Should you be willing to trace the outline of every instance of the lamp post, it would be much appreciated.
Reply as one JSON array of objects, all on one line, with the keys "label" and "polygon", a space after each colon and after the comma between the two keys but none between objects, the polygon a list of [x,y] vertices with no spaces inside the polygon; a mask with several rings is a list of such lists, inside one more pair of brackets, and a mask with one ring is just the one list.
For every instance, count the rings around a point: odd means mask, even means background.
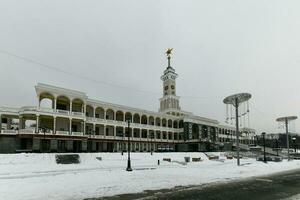
[{"label": "lamp post", "polygon": [[130,154],[130,122],[132,121],[128,120],[127,119],[128,127],[128,159],[126,171],[132,171],[131,165]]},{"label": "lamp post", "polygon": [[124,151],[124,141],[125,133],[123,132],[122,136],[121,149],[121,154],[123,157]]},{"label": "lamp post", "polygon": [[277,156],[279,156],[279,140],[278,142],[279,138],[279,135],[275,135],[274,139],[275,137],[276,146]]},{"label": "lamp post", "polygon": [[294,151],[296,154],[296,137],[293,137],[292,139],[293,141]]},{"label": "lamp post", "polygon": [[288,161],[290,161],[290,157],[289,146],[289,137],[288,126],[288,122],[294,120],[298,119],[297,118],[297,116],[288,116],[286,117],[281,117],[276,119],[277,122],[284,122],[285,124],[286,131],[287,145]]},{"label": "lamp post", "polygon": [[265,145],[266,147],[265,142],[265,137],[266,133],[264,131],[262,134],[263,140],[264,154],[264,162],[267,163],[266,156]]},{"label": "lamp post", "polygon": [[240,104],[244,102],[249,100],[251,98],[251,94],[247,93],[238,93],[240,94],[236,94],[226,97],[223,101],[224,104],[229,104],[234,106],[235,108],[236,133],[236,138],[237,156],[237,164],[239,167],[240,163],[240,158],[239,153],[240,149],[239,144],[239,113],[238,109]]},{"label": "lamp post", "polygon": [[153,145],[152,140],[154,136],[152,132],[151,131],[150,138],[150,143],[151,151],[151,155],[153,155]]}]

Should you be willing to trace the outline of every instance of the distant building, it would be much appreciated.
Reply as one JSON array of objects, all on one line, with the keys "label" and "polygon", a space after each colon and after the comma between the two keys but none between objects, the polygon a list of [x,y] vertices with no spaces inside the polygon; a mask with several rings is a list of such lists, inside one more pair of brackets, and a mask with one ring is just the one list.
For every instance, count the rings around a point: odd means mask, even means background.
[{"label": "distant building", "polygon": [[[37,106],[28,106],[17,108],[0,107],[0,152],[5,153],[20,151],[47,152],[112,152],[126,150],[127,146],[126,139],[128,135],[127,120],[131,120],[130,129],[130,135],[132,143],[131,150],[136,152],[145,151],[206,151],[227,148],[231,148],[232,144],[236,142],[236,137],[235,128],[227,125],[222,125],[216,120],[203,117],[197,116],[192,113],[181,110],[179,98],[176,94],[176,79],[178,76],[170,64],[170,56],[168,56],[169,62],[161,78],[163,82],[163,96],[160,100],[160,105],[159,112],[155,112],[91,99],[83,92],[40,83],[35,86],[37,97],[39,102]],[[254,144],[255,130],[248,128],[241,128],[240,144]],[[45,101],[50,102],[50,106],[45,107]]]}]

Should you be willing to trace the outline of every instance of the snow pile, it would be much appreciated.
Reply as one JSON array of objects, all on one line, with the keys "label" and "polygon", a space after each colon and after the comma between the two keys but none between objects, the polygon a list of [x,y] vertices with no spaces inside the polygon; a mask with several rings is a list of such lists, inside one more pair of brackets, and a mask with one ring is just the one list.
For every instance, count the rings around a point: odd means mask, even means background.
[{"label": "snow pile", "polygon": [[[122,155],[119,153],[84,153],[80,155],[81,164],[75,164],[63,165],[55,163],[55,154],[10,154],[0,155],[0,199],[11,200],[46,200],[50,199],[61,200],[71,199],[74,200],[92,197],[108,196],[125,193],[141,192],[144,190],[152,190],[164,188],[169,188],[181,185],[191,185],[202,184],[220,181],[225,181],[254,176],[264,175],[282,171],[300,168],[300,161],[293,161],[289,162],[285,161],[278,163],[268,163],[258,162],[254,159],[241,159],[242,166],[236,167],[236,159],[228,160],[223,154],[213,153],[219,156],[220,160],[209,160],[204,153],[153,153],[152,157],[149,153],[131,153],[132,167],[135,171],[129,172],[125,171],[127,163],[127,154]],[[202,161],[198,162],[190,162],[183,166],[184,157],[197,158],[201,157]],[[172,162],[163,161],[163,158],[170,158]],[[156,165],[160,159],[160,166]],[[101,161],[96,158],[101,157]]]}]

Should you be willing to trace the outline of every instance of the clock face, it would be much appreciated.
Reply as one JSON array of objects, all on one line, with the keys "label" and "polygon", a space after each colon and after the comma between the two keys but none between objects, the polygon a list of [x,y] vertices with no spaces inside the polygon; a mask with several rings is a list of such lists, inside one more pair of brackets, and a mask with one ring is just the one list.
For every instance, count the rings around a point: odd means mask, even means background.
[{"label": "clock face", "polygon": [[175,89],[175,86],[173,85],[171,85],[171,89]]}]

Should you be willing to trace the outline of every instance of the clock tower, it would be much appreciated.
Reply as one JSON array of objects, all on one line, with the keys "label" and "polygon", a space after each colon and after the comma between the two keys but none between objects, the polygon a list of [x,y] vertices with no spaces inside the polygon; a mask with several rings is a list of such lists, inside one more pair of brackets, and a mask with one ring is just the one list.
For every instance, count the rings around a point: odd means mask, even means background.
[{"label": "clock tower", "polygon": [[176,79],[178,75],[175,71],[175,69],[171,67],[170,62],[171,58],[171,54],[173,49],[168,49],[166,53],[167,55],[168,61],[168,65],[160,79],[163,81],[163,96],[160,100],[160,112],[176,115],[179,113],[180,109],[179,102],[179,98],[176,94]]}]

